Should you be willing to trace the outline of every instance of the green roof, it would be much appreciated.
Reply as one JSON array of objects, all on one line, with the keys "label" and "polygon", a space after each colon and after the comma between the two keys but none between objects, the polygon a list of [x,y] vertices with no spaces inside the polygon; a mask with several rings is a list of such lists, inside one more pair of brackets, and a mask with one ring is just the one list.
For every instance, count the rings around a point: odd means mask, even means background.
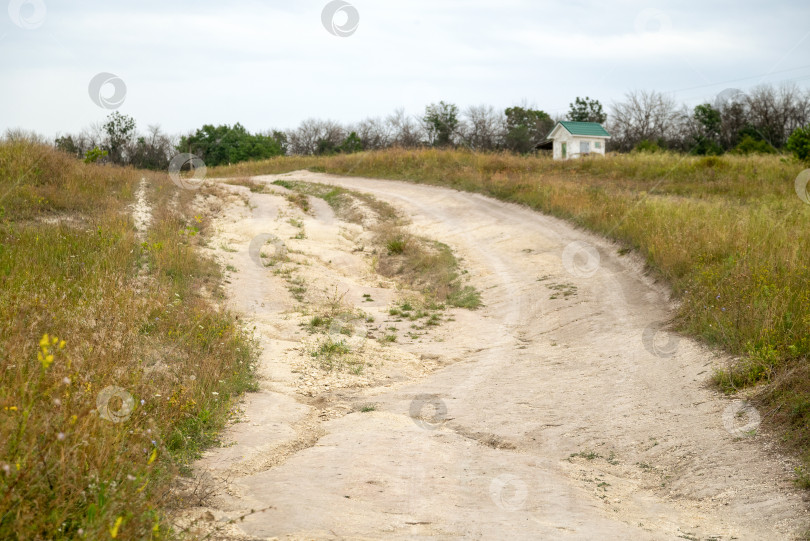
[{"label": "green roof", "polygon": [[610,134],[606,131],[602,125],[596,122],[561,121],[558,123],[573,135],[602,137],[610,137]]}]

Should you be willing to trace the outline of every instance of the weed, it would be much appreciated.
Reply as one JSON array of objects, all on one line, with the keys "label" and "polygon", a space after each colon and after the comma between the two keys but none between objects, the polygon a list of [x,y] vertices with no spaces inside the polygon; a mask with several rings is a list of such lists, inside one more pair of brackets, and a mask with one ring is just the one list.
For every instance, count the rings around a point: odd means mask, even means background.
[{"label": "weed", "polygon": [[235,179],[230,179],[225,182],[228,184],[242,186],[249,188],[251,192],[258,193],[262,193],[266,192],[266,185],[252,180],[248,178],[237,178]]},{"label": "weed", "polygon": [[306,280],[301,277],[291,277],[287,279],[288,285],[288,290],[292,295],[298,302],[303,302],[306,293],[308,289],[306,285]]},{"label": "weed", "polygon": [[291,203],[299,208],[307,214],[310,210],[310,203],[308,198],[306,195],[297,193],[292,193],[286,195],[287,200]]},{"label": "weed", "polygon": [[577,458],[575,457],[583,458],[590,461],[601,457],[602,456],[592,451],[588,451],[584,452],[572,453],[569,458]]},{"label": "weed", "polygon": [[405,251],[407,244],[407,239],[399,237],[386,241],[385,245],[387,250],[389,254],[401,254]]}]

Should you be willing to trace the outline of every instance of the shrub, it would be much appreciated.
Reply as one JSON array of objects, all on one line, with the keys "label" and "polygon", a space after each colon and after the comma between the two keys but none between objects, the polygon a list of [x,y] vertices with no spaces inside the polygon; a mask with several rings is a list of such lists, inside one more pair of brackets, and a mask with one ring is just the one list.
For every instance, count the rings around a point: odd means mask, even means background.
[{"label": "shrub", "polygon": [[745,155],[752,154],[772,154],[776,152],[772,145],[762,140],[758,140],[749,135],[745,135],[738,145],[733,149],[732,153]]},{"label": "shrub", "polygon": [[664,150],[659,142],[646,140],[643,140],[636,144],[633,150],[636,152],[646,152],[651,153],[660,152]]},{"label": "shrub", "polygon": [[810,125],[806,125],[808,126],[797,128],[790,136],[787,143],[787,149],[794,153],[800,160],[806,161],[810,161]]}]

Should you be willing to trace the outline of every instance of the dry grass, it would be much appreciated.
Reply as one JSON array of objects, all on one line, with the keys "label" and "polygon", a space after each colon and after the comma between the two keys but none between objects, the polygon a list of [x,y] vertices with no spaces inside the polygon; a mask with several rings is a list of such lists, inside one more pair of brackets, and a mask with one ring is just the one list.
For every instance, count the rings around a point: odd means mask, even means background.
[{"label": "dry grass", "polygon": [[212,444],[228,416],[232,398],[252,386],[255,351],[230,314],[217,310],[209,297],[218,295],[219,269],[195,249],[203,241],[208,218],[191,212],[191,192],[177,190],[165,176],[149,176],[148,200],[155,210],[148,234],[142,239],[136,235],[129,208],[143,173],[133,170],[82,164],[47,147],[17,141],[0,145],[0,376],[0,539],[104,538],[135,539],[172,537],[165,508],[181,504],[172,493],[173,479],[204,446]]},{"label": "dry grass", "polygon": [[236,178],[234,179],[228,179],[225,183],[232,185],[247,187],[251,192],[256,193],[264,193],[266,190],[266,184],[264,183],[257,182],[249,178]]},{"label": "dry grass", "polygon": [[556,163],[548,158],[433,150],[393,150],[318,158],[283,158],[237,166],[240,175],[279,173],[301,168],[338,174],[409,180],[478,192],[530,206],[618,240],[644,256],[652,270],[669,283],[680,302],[679,329],[740,357],[740,361],[717,374],[716,382],[729,393],[746,386],[761,385],[760,401],[766,422],[772,422],[810,465],[810,380],[807,367],[810,342],[810,210],[795,194],[794,179],[807,165],[782,156],[746,156],[696,157],[665,153],[617,155]]}]

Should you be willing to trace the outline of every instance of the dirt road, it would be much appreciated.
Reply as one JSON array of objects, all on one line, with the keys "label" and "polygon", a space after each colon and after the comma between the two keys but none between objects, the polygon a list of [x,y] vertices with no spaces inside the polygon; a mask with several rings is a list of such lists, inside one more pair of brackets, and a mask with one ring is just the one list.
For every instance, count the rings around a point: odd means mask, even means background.
[{"label": "dirt road", "polygon": [[[388,310],[405,292],[373,273],[364,228],[338,220],[324,201],[312,199],[314,214],[306,214],[285,199],[282,187],[264,194],[233,187],[251,206],[236,200],[223,209],[214,250],[230,268],[230,304],[254,324],[263,344],[261,392],[247,396],[242,417],[225,436],[232,445],[210,451],[197,468],[212,473],[217,494],[208,507],[191,510],[191,516],[214,516],[211,525],[221,525],[254,509],[268,508],[216,533],[213,537],[304,539],[793,539],[807,528],[807,505],[791,483],[792,464],[774,452],[767,436],[756,432],[759,413],[745,403],[722,397],[707,385],[713,369],[725,358],[662,328],[674,313],[666,290],[644,275],[638,259],[618,253],[617,247],[553,218],[477,195],[422,185],[299,172],[256,180],[269,183],[278,178],[330,183],[373,195],[411,216],[413,232],[451,245],[486,304],[476,311],[449,309],[440,327],[408,336]],[[326,302],[336,292],[374,318],[367,331],[378,340],[353,336],[363,370],[326,370],[316,362],[314,337],[301,325],[309,320],[290,293],[292,282],[306,288],[306,303]],[[257,246],[270,235],[282,240],[296,266],[295,274],[285,276],[261,264]],[[400,330],[396,343],[379,340],[390,325]]]}]

